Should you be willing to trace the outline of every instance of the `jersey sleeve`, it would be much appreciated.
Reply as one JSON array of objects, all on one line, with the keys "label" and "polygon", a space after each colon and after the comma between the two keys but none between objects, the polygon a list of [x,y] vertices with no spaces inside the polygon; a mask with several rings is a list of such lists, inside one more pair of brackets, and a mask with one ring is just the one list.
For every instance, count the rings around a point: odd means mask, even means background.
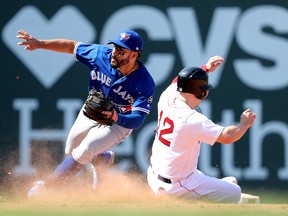
[{"label": "jersey sleeve", "polygon": [[149,114],[152,106],[154,93],[155,93],[155,85],[154,81],[149,72],[145,69],[140,72],[140,76],[135,77],[134,81],[134,85],[137,86],[136,89],[137,95],[135,95],[135,100],[132,107],[132,111],[138,111],[143,112],[147,114]]},{"label": "jersey sleeve", "polygon": [[132,113],[127,115],[119,114],[118,115],[118,119],[116,123],[126,128],[134,129],[139,128],[141,127],[145,119],[146,115],[146,113],[136,111],[132,111]]},{"label": "jersey sleeve", "polygon": [[192,116],[190,116],[187,120],[187,128],[190,135],[192,139],[196,139],[199,141],[212,145],[215,143],[222,131],[223,131],[224,127],[217,124],[216,124],[205,116],[199,113],[196,114]]},{"label": "jersey sleeve", "polygon": [[132,107],[132,111],[138,111],[143,112],[147,114],[149,114],[152,107],[154,92],[155,94],[155,86],[151,86],[145,93],[137,98],[136,99]]},{"label": "jersey sleeve", "polygon": [[136,99],[132,107],[132,111],[138,111],[143,112],[147,114],[149,114],[152,107],[153,97],[154,93],[154,89],[153,91],[152,88],[147,93],[146,91],[146,95],[141,96]]},{"label": "jersey sleeve", "polygon": [[98,54],[102,48],[103,47],[101,45],[93,44],[82,43],[80,42],[76,44],[74,51],[74,59],[88,66],[88,67],[95,66],[96,59],[98,55]]}]

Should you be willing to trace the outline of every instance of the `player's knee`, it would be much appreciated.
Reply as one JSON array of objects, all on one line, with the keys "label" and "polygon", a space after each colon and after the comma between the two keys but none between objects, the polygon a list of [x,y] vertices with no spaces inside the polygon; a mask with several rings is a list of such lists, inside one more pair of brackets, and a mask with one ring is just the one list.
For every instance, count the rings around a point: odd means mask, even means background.
[{"label": "player's knee", "polygon": [[79,146],[79,143],[76,142],[76,140],[70,139],[68,138],[66,142],[65,149],[65,153],[68,157],[69,156],[72,154],[73,149],[74,149]]},{"label": "player's knee", "polygon": [[79,163],[84,165],[87,164],[92,161],[93,156],[94,155],[90,152],[86,150],[88,149],[77,148],[73,149],[71,155],[72,153],[73,158]]},{"label": "player's knee", "polygon": [[233,194],[233,200],[232,198],[233,202],[234,203],[238,203],[240,201],[241,197],[241,190],[239,186],[239,190],[235,191],[237,192]]},{"label": "player's knee", "polygon": [[65,149],[65,156],[70,156],[72,152],[70,151],[66,151]]},{"label": "player's knee", "polygon": [[224,202],[233,203],[238,203],[240,201],[241,197],[241,190],[240,186],[236,185],[233,185],[233,189],[231,188],[229,195],[228,195],[224,201]]},{"label": "player's knee", "polygon": [[72,152],[72,149],[68,146],[66,144],[65,150],[65,154],[66,156],[70,156]]}]

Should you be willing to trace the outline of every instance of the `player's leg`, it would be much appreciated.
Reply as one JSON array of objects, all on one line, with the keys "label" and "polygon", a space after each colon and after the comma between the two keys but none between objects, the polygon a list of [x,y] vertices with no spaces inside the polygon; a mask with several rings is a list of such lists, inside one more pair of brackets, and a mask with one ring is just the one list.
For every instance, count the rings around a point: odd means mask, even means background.
[{"label": "player's leg", "polygon": [[30,197],[30,198],[34,196],[40,195],[42,192],[46,187],[50,187],[51,185],[55,186],[57,184],[61,183],[65,180],[68,180],[72,176],[79,172],[83,165],[77,162],[72,156],[68,156],[50,175],[43,180],[36,182],[32,188],[28,190],[28,197]]},{"label": "player's leg", "polygon": [[224,179],[220,179],[208,176],[202,173],[202,172],[198,170],[192,174],[188,179],[180,181],[181,186],[183,190],[183,196],[189,198],[190,194],[195,198],[196,193],[199,197],[201,199],[214,202],[233,203],[238,203],[241,198],[241,189],[237,183],[236,179],[231,177]]},{"label": "player's leg", "polygon": [[[28,191],[28,196],[38,195],[42,189],[55,183],[60,183],[64,180],[68,180],[71,176],[77,173],[83,166],[91,161],[95,155],[103,153],[104,154],[105,150],[120,142],[125,138],[131,133],[131,129],[126,129],[116,125],[109,127],[100,127],[94,124],[94,127],[88,126],[91,129],[87,130],[88,127],[78,127],[79,123],[88,122],[80,116],[82,116],[80,113],[76,121],[77,123],[72,127],[72,131],[70,134],[70,142],[72,139],[72,147],[76,143],[79,149],[75,151],[76,157],[70,155],[44,180],[36,182],[36,184]],[[78,140],[79,143],[81,140],[80,146],[76,141],[80,136],[77,137],[80,133],[77,134],[76,132],[78,128],[82,128],[81,133],[86,134],[86,136],[82,139]],[[93,146],[98,146],[98,143],[100,148],[94,148]],[[83,162],[79,163],[77,159]],[[74,141],[71,137],[75,137]],[[106,136],[110,139],[104,137]]]},{"label": "player's leg", "polygon": [[[83,106],[78,115],[70,131],[66,142],[65,153],[67,155],[71,155],[73,149],[79,146],[80,144],[86,136],[91,128],[96,127],[94,126],[100,127],[100,125],[89,119],[83,114],[83,110],[84,106]],[[97,183],[98,185],[98,180],[101,179],[101,175],[97,175],[96,167],[97,167],[98,173],[105,173],[108,167],[114,163],[114,152],[110,151],[107,151],[100,154],[95,158],[94,163],[92,160],[91,170],[92,168],[93,182],[92,180],[93,189],[96,189]]]},{"label": "player's leg", "polygon": [[80,145],[72,151],[73,158],[77,161],[82,164],[86,164],[90,162],[98,155],[118,144],[131,134],[132,130],[120,126],[116,124],[107,127],[103,126],[99,127],[94,127],[90,129],[86,136],[82,141]]},{"label": "player's leg", "polygon": [[238,186],[238,182],[237,179],[233,176],[230,176],[222,178],[222,180],[232,183],[237,184]]},{"label": "player's leg", "polygon": [[131,134],[132,130],[124,128],[115,124],[109,127],[95,127],[91,129],[85,138],[82,142],[80,146],[73,150],[72,155],[77,161],[81,163],[85,163],[92,162],[92,170],[93,174],[92,185],[93,189],[95,190],[98,184],[98,180],[104,177],[107,169],[110,165],[114,163],[114,154],[111,150],[110,152],[109,149],[122,141]]},{"label": "player's leg", "polygon": [[[80,144],[86,136],[91,128],[96,127],[94,126],[100,127],[100,125],[89,119],[83,114],[83,106],[78,115],[68,135],[67,142],[66,140],[65,154],[67,155],[71,155],[72,150],[80,145]],[[114,163],[114,153],[110,151],[108,151],[100,154],[95,163],[100,165],[104,164],[109,165],[113,163]],[[109,159],[107,162],[107,158]]]},{"label": "player's leg", "polygon": [[153,169],[149,168],[147,174],[147,178],[149,186],[153,190],[156,195],[170,195],[176,197],[182,197],[182,198],[199,200],[215,202],[234,203],[238,203],[241,197],[241,188],[235,183],[236,179],[231,177],[223,179],[219,179],[211,177],[204,175],[201,171],[197,170],[186,178],[179,181],[174,181],[170,179],[171,182],[165,182],[161,179],[157,173],[154,173]]},{"label": "player's leg", "polygon": [[34,185],[28,192],[28,198],[40,194],[42,190],[50,185],[52,185],[56,182],[58,183],[65,178],[67,178],[78,172],[82,166],[76,161],[75,161],[71,155],[72,150],[78,146],[82,141],[85,137],[89,131],[95,124],[83,115],[82,107],[69,133],[66,143],[65,149],[65,153],[68,157],[48,176],[45,180],[41,180],[34,183]]},{"label": "player's leg", "polygon": [[[54,186],[68,180],[73,176],[80,171],[84,164],[81,164],[74,159],[72,155],[66,157],[64,161],[47,177],[43,180],[35,182],[33,187],[28,191],[28,196],[29,198],[40,195],[47,187]],[[114,163],[114,153],[112,154],[109,150],[107,154],[107,152],[101,153],[106,157],[98,159],[98,164],[101,164],[101,160],[103,160],[102,164],[109,164],[112,159]],[[95,189],[96,187],[97,182],[93,182]],[[113,155],[113,158],[109,157]],[[96,174],[96,171],[92,174]]]},{"label": "player's leg", "polygon": [[100,182],[105,178],[108,168],[110,168],[114,163],[115,157],[115,153],[112,151],[106,151],[102,153],[97,155],[98,156],[94,157],[91,163],[92,177],[92,189],[95,191],[97,188]]},{"label": "player's leg", "polygon": [[83,113],[83,106],[78,115],[75,121],[70,130],[66,141],[65,152],[66,155],[71,155],[72,150],[77,147],[79,146],[82,141],[86,136],[91,128],[95,126],[95,122],[92,121],[86,117]]},{"label": "player's leg", "polygon": [[163,181],[159,180],[158,175],[156,172],[155,173],[150,165],[147,171],[147,180],[148,184],[151,189],[155,194],[155,195],[159,196],[166,193],[166,195],[167,195],[173,186],[172,184],[164,183]]}]

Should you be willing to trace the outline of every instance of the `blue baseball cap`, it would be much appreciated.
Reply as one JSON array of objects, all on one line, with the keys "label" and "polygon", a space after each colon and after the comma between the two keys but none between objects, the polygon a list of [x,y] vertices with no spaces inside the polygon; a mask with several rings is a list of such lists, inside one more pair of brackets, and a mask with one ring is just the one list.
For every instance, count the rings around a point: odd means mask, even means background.
[{"label": "blue baseball cap", "polygon": [[134,31],[130,30],[125,30],[118,35],[116,39],[108,41],[108,44],[112,44],[112,43],[129,50],[135,51],[139,51],[141,52],[143,47],[143,43],[142,39],[140,35]]}]

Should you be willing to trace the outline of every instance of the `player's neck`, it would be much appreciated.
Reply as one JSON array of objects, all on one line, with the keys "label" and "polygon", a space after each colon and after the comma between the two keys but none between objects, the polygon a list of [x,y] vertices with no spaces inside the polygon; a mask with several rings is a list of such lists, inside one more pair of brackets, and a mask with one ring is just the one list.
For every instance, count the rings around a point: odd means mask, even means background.
[{"label": "player's neck", "polygon": [[135,63],[130,66],[131,65],[127,65],[127,67],[119,68],[119,70],[124,76],[128,76],[129,75],[133,72],[139,68],[139,65],[137,61],[135,61]]},{"label": "player's neck", "polygon": [[183,102],[187,104],[191,109],[195,109],[195,108],[197,105],[195,98],[190,94],[186,93],[180,93],[178,96],[178,100]]}]

